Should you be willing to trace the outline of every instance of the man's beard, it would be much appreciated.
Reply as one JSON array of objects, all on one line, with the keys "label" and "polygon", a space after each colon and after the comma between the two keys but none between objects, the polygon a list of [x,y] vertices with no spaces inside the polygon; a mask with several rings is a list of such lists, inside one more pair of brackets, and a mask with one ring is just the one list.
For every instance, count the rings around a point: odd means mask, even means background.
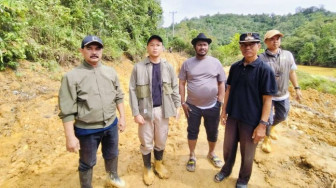
[{"label": "man's beard", "polygon": [[203,53],[205,54],[201,53],[203,54],[199,53],[196,52],[197,56],[201,56],[202,57],[207,55],[207,52]]}]

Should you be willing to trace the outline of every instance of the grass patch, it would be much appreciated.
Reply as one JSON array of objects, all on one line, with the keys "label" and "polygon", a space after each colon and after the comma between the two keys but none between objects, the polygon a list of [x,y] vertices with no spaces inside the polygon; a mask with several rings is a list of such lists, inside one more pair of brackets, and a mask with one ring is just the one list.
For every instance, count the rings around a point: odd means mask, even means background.
[{"label": "grass patch", "polygon": [[332,77],[336,78],[336,68],[330,68],[314,66],[310,66],[298,65],[298,70],[314,75],[318,75],[323,76]]},{"label": "grass patch", "polygon": [[312,88],[324,93],[328,93],[336,95],[336,83],[335,79],[329,79],[323,76],[317,75],[312,75],[306,72],[301,71],[297,71],[298,81],[299,79],[299,85],[300,85],[302,89]]}]

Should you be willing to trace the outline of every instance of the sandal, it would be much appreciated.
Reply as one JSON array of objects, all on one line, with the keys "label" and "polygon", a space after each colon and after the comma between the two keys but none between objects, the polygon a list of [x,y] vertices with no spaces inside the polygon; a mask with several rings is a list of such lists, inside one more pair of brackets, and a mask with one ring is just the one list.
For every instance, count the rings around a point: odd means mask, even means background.
[{"label": "sandal", "polygon": [[221,171],[217,173],[214,177],[214,181],[218,183],[222,181],[226,178],[229,177],[225,175],[224,172]]},{"label": "sandal", "polygon": [[196,160],[191,158],[190,158],[187,163],[186,167],[187,171],[192,172],[194,172],[196,167]]},{"label": "sandal", "polygon": [[216,168],[220,168],[224,165],[222,165],[222,161],[215,155],[216,156],[208,156],[208,158],[209,162],[215,166]]}]

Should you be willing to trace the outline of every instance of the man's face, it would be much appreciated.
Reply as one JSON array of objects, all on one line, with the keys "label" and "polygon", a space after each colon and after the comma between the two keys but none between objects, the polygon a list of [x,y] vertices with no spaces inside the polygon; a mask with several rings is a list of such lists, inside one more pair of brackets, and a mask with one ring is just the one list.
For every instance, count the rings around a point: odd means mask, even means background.
[{"label": "man's face", "polygon": [[147,51],[150,57],[155,57],[153,58],[159,57],[163,50],[163,46],[162,42],[161,42],[157,39],[153,38],[155,39],[153,39],[148,43],[147,47]]},{"label": "man's face", "polygon": [[194,49],[195,47],[195,51],[197,55],[198,56],[205,56],[207,54],[209,46],[207,42],[205,41],[198,41],[195,46]]},{"label": "man's face", "polygon": [[240,49],[242,53],[245,58],[251,58],[257,56],[257,54],[261,46],[260,43],[252,42],[247,42],[245,43],[240,43]]},{"label": "man's face", "polygon": [[279,48],[281,44],[281,39],[280,35],[276,35],[272,37],[265,40],[265,43],[268,49],[272,51],[273,50],[275,50]]},{"label": "man's face", "polygon": [[80,49],[81,52],[86,62],[92,65],[96,65],[101,59],[102,57],[103,49],[100,45],[95,43],[92,43],[87,45],[82,49]]}]

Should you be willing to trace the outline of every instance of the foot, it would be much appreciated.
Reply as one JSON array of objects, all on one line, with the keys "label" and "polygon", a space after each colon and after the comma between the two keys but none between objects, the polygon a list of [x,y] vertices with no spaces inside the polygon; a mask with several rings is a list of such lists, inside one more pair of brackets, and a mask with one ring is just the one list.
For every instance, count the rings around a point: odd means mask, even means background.
[{"label": "foot", "polygon": [[196,159],[192,158],[190,158],[187,163],[186,167],[187,171],[192,172],[194,172],[196,167]]},{"label": "foot", "polygon": [[124,180],[123,180],[117,176],[115,177],[114,177],[110,174],[107,175],[106,185],[109,186],[120,188],[125,187],[125,184]]},{"label": "foot", "polygon": [[277,140],[278,139],[278,135],[276,130],[274,125],[273,127],[272,125],[270,132],[270,136],[273,140]]},{"label": "foot", "polygon": [[144,167],[143,174],[143,179],[145,184],[148,185],[152,185],[154,181],[154,174],[152,170],[152,168],[148,168]]},{"label": "foot", "polygon": [[264,151],[266,153],[270,153],[272,150],[271,146],[271,142],[270,137],[268,137],[266,136],[263,141],[262,146],[262,151]]},{"label": "foot", "polygon": [[224,172],[221,171],[217,173],[214,177],[214,181],[218,183],[222,181],[229,176],[227,175],[225,175]]},{"label": "foot", "polygon": [[160,160],[156,160],[154,164],[154,169],[155,173],[157,173],[159,177],[159,178],[164,179],[170,178],[169,177],[169,173],[165,166],[163,165],[162,160],[158,161]]},{"label": "foot", "polygon": [[246,184],[236,183],[236,188],[247,188],[247,185]]},{"label": "foot", "polygon": [[219,157],[215,156],[217,155],[210,156],[212,155],[208,155],[207,157],[210,163],[216,167],[217,168],[221,168],[223,166],[222,162]]}]

